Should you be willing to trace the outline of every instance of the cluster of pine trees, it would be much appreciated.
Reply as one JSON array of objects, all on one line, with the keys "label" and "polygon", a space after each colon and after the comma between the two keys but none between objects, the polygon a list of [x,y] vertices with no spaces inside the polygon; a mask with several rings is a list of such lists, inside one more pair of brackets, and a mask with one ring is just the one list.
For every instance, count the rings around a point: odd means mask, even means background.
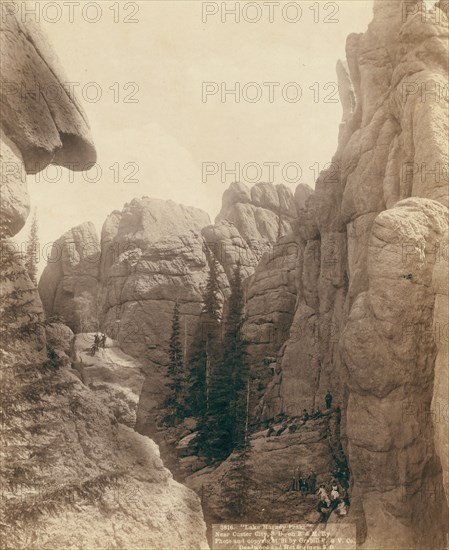
[{"label": "cluster of pine trees", "polygon": [[175,304],[169,348],[170,359],[168,373],[170,375],[169,394],[165,402],[167,412],[166,421],[174,427],[187,417],[193,417],[197,420],[198,434],[198,454],[212,460],[224,460],[235,450],[241,450],[245,447],[248,430],[249,375],[247,360],[247,345],[241,332],[244,318],[244,300],[243,281],[240,265],[237,266],[230,282],[230,294],[226,314],[222,319],[217,264],[213,255],[208,255],[209,273],[203,297],[203,307],[199,325],[186,361],[184,361],[182,347],[179,302]]}]

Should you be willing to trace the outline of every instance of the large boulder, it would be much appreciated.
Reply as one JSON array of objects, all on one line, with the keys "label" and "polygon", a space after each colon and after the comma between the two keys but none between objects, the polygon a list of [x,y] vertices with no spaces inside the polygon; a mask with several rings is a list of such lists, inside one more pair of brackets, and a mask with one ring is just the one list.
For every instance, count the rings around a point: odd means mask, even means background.
[{"label": "large boulder", "polygon": [[222,209],[216,218],[216,224],[225,220],[235,225],[241,236],[246,242],[258,261],[264,252],[270,249],[279,237],[285,234],[290,230],[291,224],[297,216],[297,212],[294,198],[290,189],[283,185],[274,185],[270,183],[258,183],[249,190],[243,183],[233,183],[223,197]]},{"label": "large boulder", "polygon": [[2,57],[0,78],[2,82],[1,102],[2,108],[2,127],[7,137],[19,148],[24,162],[26,173],[35,174],[51,163],[80,171],[88,169],[96,160],[96,153],[90,134],[89,124],[81,106],[73,93],[66,85],[70,82],[60,65],[39,25],[30,17],[23,17],[24,5],[19,2],[10,2],[2,7],[1,33],[0,33]]},{"label": "large boulder", "polygon": [[5,136],[1,135],[0,138],[0,216],[1,220],[0,235],[3,238],[11,237],[19,232],[25,224],[30,209],[29,200],[26,183],[26,172],[23,163],[22,155],[12,142],[7,143]]}]

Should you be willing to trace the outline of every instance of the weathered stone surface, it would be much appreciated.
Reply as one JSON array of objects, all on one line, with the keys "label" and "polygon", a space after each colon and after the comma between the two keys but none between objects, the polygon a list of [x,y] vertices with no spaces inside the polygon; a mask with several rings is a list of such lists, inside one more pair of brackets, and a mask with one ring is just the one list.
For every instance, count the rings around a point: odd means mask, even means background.
[{"label": "weathered stone surface", "polygon": [[222,204],[223,208],[231,207],[235,204],[242,203],[251,203],[252,200],[250,191],[246,185],[239,182],[233,182],[229,187],[223,194],[222,200]]},{"label": "weathered stone surface", "polygon": [[[23,456],[27,456],[46,441],[52,441],[52,461],[41,463],[30,482],[33,492],[39,487],[39,499],[42,504],[38,529],[25,523],[20,532],[20,537],[32,537],[40,549],[65,548],[82,539],[88,547],[95,548],[120,542],[123,547],[132,548],[145,547],[161,549],[169,548],[208,549],[199,499],[192,491],[174,481],[169,471],[164,468],[157,447],[154,442],[119,423],[94,392],[88,389],[68,370],[62,370],[58,377],[58,384],[70,386],[70,391],[60,395],[52,395],[50,408],[41,415],[42,426],[50,426],[55,432],[45,429],[21,443]],[[5,541],[14,542],[14,548],[21,547],[17,532],[5,525],[3,537]],[[7,490],[4,495],[17,500],[17,507],[23,506],[23,494]],[[47,509],[48,502],[65,511],[62,517]],[[70,506],[58,496],[61,492],[70,497]],[[98,491],[96,498],[91,497],[91,491]]]},{"label": "weathered stone surface", "polygon": [[[235,495],[239,490],[239,486],[244,487],[240,492],[241,521],[247,523],[297,523],[299,517],[310,523],[318,523],[320,514],[316,514],[316,494],[303,495],[297,490],[292,490],[292,480],[296,474],[305,477],[314,471],[317,479],[317,487],[321,483],[330,484],[330,474],[335,467],[329,448],[333,448],[332,438],[328,436],[333,424],[329,415],[317,420],[311,420],[304,424],[298,420],[287,421],[272,426],[273,433],[268,436],[268,429],[253,434],[245,462],[235,453],[216,468],[203,468],[187,478],[186,483],[202,496],[203,511],[209,523],[230,522],[235,521],[235,510],[229,506],[230,501],[235,503]],[[280,436],[275,435],[282,427],[286,429]],[[249,479],[242,486],[242,479]],[[290,431],[290,427],[296,427],[296,431]]]},{"label": "weathered stone surface", "polygon": [[[347,411],[347,424],[351,467],[365,507],[365,495],[369,494],[370,512],[366,514],[368,533],[367,548],[373,548],[373,539],[386,545],[396,544],[401,548],[414,548],[418,539],[424,547],[438,547],[442,531],[427,532],[426,523],[432,516],[435,525],[444,525],[446,506],[443,489],[432,503],[426,498],[423,487],[442,486],[441,452],[444,447],[441,438],[444,434],[435,415],[429,426],[431,401],[440,401],[442,386],[434,385],[436,374],[441,377],[441,365],[435,363],[436,349],[442,346],[431,330],[437,330],[434,317],[435,293],[432,283],[435,261],[429,252],[442,243],[449,219],[447,209],[438,202],[412,198],[397,203],[396,207],[379,215],[374,222],[368,252],[369,291],[359,295],[351,311],[342,340],[343,352],[349,372],[348,383],[350,394]],[[402,501],[401,514],[390,511],[389,533],[377,523],[387,501],[393,506],[402,493],[408,496]],[[416,520],[415,509],[424,506],[423,520]],[[441,321],[441,311],[437,310],[438,325]],[[444,344],[440,354],[444,356]]]},{"label": "weathered stone surface", "polygon": [[56,349],[60,350],[69,355],[71,351],[71,346],[74,335],[72,330],[67,326],[60,322],[48,322],[46,325],[46,336],[47,344]]},{"label": "weathered stone surface", "polygon": [[216,224],[205,227],[202,231],[202,235],[205,241],[206,246],[214,255],[223,269],[228,279],[232,276],[234,270],[238,263],[240,264],[243,276],[246,277],[252,274],[257,263],[257,259],[247,242],[243,239],[235,225],[230,222],[224,220]]},{"label": "weathered stone surface", "polygon": [[306,208],[307,199],[313,194],[313,189],[306,184],[300,184],[295,188],[294,199],[297,213]]},{"label": "weathered stone surface", "polygon": [[27,173],[36,173],[52,163],[67,167],[72,170],[85,170],[96,161],[96,153],[90,135],[90,130],[81,106],[68,86],[69,80],[65,75],[39,26],[30,18],[23,18],[23,5],[19,2],[11,2],[3,6],[0,37],[1,41],[2,61],[0,78],[2,82],[1,104],[2,110],[2,127],[7,137],[12,140],[21,152]]},{"label": "weathered stone surface", "polygon": [[[394,548],[411,550],[443,548],[447,537],[447,506],[444,483],[448,480],[447,424],[440,420],[447,404],[447,335],[435,339],[436,325],[448,327],[447,280],[440,263],[427,261],[435,255],[439,244],[447,253],[447,226],[448,102],[437,93],[447,89],[448,55],[448,24],[443,14],[434,18],[420,14],[421,2],[375,1],[373,20],[366,33],[347,37],[347,67],[340,62],[337,68],[344,111],[337,151],[329,167],[319,175],[314,194],[301,185],[294,195],[284,187],[261,183],[250,190],[241,184],[233,184],[223,197],[223,206],[214,226],[191,219],[180,207],[161,205],[149,200],[131,202],[122,213],[113,213],[106,222],[102,238],[129,249],[103,248],[101,279],[102,326],[134,355],[145,357],[146,379],[137,413],[139,429],[148,433],[156,429],[151,410],[158,407],[164,393],[167,339],[175,298],[181,300],[181,319],[187,349],[201,306],[200,288],[208,276],[204,245],[220,262],[220,283],[225,297],[230,273],[239,258],[246,273],[247,317],[245,327],[254,382],[251,395],[254,420],[268,420],[281,413],[296,417],[305,409],[324,409],[324,396],[330,389],[336,405],[342,408],[341,440],[351,471],[351,508],[348,520],[357,524],[359,547],[367,549]],[[287,447],[277,448],[270,458],[269,441],[254,435],[252,443],[257,485],[282,480],[293,458]],[[232,467],[231,459],[216,469],[203,467],[191,479],[197,491],[203,482],[226,478]],[[329,474],[331,449],[314,448],[309,455]],[[214,491],[211,518],[224,517],[229,511],[221,495]],[[308,446],[295,447],[295,436],[291,436],[295,456],[307,456]],[[270,507],[270,520],[278,511],[284,520],[287,498],[279,509]],[[185,456],[186,471],[198,470],[198,463]],[[257,521],[265,521],[265,516],[253,509]],[[296,512],[304,519],[308,512],[304,507]],[[158,208],[169,218],[158,217]]]},{"label": "weathered stone surface", "polygon": [[258,260],[266,250],[270,249],[272,244],[281,236],[287,233],[290,229],[292,221],[297,217],[297,212],[294,198],[290,189],[283,185],[274,185],[270,183],[258,183],[249,190],[243,183],[235,184],[224,194],[222,208],[216,219],[216,223],[225,220],[234,224],[241,236],[246,242]]},{"label": "weathered stone surface", "polygon": [[[18,250],[18,244],[10,240],[0,240],[1,265],[0,308],[2,327],[1,350],[8,349],[10,353],[8,355],[13,361],[15,353],[27,361],[46,359],[46,343],[45,328],[43,327],[44,315],[40,298],[35,285],[30,279],[24,265],[22,257]],[[21,327],[25,327],[23,331],[23,339],[18,337],[22,331]]]},{"label": "weathered stone surface", "polygon": [[[305,200],[305,210],[298,209],[298,220],[291,226],[301,249],[296,266],[298,273],[292,293],[296,298],[287,337],[273,351],[272,378],[256,411],[260,418],[270,418],[282,412],[292,415],[324,405],[324,396],[328,389],[343,410],[342,439],[352,472],[352,503],[350,518],[358,524],[358,544],[367,549],[390,547],[409,549],[443,547],[448,513],[443,482],[448,479],[447,425],[441,422],[443,401],[447,404],[447,337],[444,343],[436,326],[448,326],[446,261],[444,277],[440,262],[433,261],[447,245],[448,149],[448,103],[440,95],[447,88],[448,58],[448,22],[444,13],[421,14],[422,3],[407,6],[408,19],[404,18],[404,3],[393,1],[375,2],[374,19],[365,35],[351,35],[347,41],[348,73],[340,63],[337,68],[344,98],[344,110],[337,152],[329,168],[319,176],[314,194]],[[248,282],[248,312],[253,308],[251,291],[270,271],[261,262]],[[251,365],[257,373],[259,357],[252,341]],[[427,487],[438,487],[433,503],[429,502]]]},{"label": "weathered stone surface", "polygon": [[20,151],[2,135],[0,138],[0,213],[2,238],[7,238],[12,236],[19,232],[25,224],[30,208],[29,199],[26,182],[26,173]]},{"label": "weathered stone surface", "polygon": [[48,262],[39,281],[39,291],[45,311],[48,316],[57,315],[76,332],[97,328],[97,299],[100,259],[101,252],[95,228],[92,223],[88,222],[80,225],[68,231],[59,239],[53,243]]},{"label": "weathered stone surface", "polygon": [[[266,386],[271,383],[276,373],[276,365],[279,353],[283,344],[288,338],[290,326],[294,316],[297,297],[297,266],[302,254],[301,241],[290,232],[264,254],[253,275],[247,280],[247,297],[246,318],[244,326],[245,337],[249,343],[248,349],[251,366],[257,378],[257,394],[260,398]],[[271,417],[273,410],[272,403],[263,416]],[[264,407],[271,401],[272,397],[268,396],[265,402]]]},{"label": "weathered stone surface", "polygon": [[74,367],[80,372],[82,382],[96,392],[97,396],[112,412],[118,421],[132,428],[135,428],[138,405],[145,377],[141,366],[138,361],[127,355],[118,347],[117,343],[109,339],[106,340],[105,348],[101,348],[93,355],[91,349],[94,342],[95,333],[80,333],[75,338],[73,349]]},{"label": "weathered stone surface", "polygon": [[[124,350],[136,357],[145,357],[146,379],[138,414],[139,429],[151,422],[149,412],[162,403],[166,389],[167,350],[174,304],[179,300],[183,338],[183,346],[186,353],[195,334],[202,305],[202,290],[205,284],[209,267],[207,255],[214,256],[218,263],[220,287],[224,298],[229,292],[229,279],[239,263],[244,276],[252,275],[262,248],[277,261],[283,263],[281,256],[287,255],[291,270],[297,250],[296,242],[285,236],[281,249],[272,249],[281,227],[288,228],[290,223],[282,221],[283,216],[290,221],[297,212],[292,193],[283,186],[260,185],[251,191],[241,184],[232,184],[223,199],[224,208],[231,219],[243,207],[249,209],[253,220],[260,220],[242,235],[238,227],[221,212],[215,225],[209,225],[208,215],[197,209],[176,204],[172,201],[155,200],[147,198],[135,199],[125,206],[122,212],[114,211],[106,220],[102,230],[101,243],[101,260],[87,263],[67,261],[64,256],[59,261],[47,266],[40,283],[41,295],[48,314],[58,314],[66,318],[73,309],[73,299],[77,302],[84,297],[76,295],[76,282],[81,280],[93,297],[98,288],[98,319],[102,330],[118,341]],[[69,239],[76,241],[75,250],[83,247],[84,241],[97,243],[95,239],[83,226],[70,231],[57,242],[64,248]],[[288,303],[280,313],[281,318],[291,316],[295,298],[286,291],[285,299]],[[306,186],[303,191],[304,198],[311,193]],[[276,316],[275,298],[270,298],[273,302],[273,315]],[[94,319],[89,317],[92,329],[96,329]],[[291,291],[295,284],[285,281]],[[258,307],[264,309],[262,297]],[[271,286],[276,294],[276,282]],[[70,297],[69,291],[75,292],[74,298]],[[267,223],[272,224],[267,232]]]}]

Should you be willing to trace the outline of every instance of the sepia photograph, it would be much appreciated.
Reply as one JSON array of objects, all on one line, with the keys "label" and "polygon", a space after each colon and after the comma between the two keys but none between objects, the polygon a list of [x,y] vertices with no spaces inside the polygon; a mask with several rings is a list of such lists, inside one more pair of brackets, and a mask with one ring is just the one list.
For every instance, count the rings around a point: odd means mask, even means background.
[{"label": "sepia photograph", "polygon": [[0,0],[0,550],[449,550],[449,0]]}]

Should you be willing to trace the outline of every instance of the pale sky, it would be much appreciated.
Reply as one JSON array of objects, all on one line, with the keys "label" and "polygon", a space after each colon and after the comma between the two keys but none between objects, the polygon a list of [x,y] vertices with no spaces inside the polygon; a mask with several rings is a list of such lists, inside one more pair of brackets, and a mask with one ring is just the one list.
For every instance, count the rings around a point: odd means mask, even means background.
[{"label": "pale sky", "polygon": [[[97,150],[101,176],[97,182],[99,171],[74,175],[64,169],[48,168],[36,183],[34,176],[28,178],[32,205],[38,208],[41,244],[56,240],[62,233],[84,221],[92,221],[100,231],[107,214],[134,198],[144,196],[173,200],[205,209],[213,220],[220,209],[222,193],[235,178],[230,174],[223,184],[219,173],[202,182],[203,163],[225,163],[230,171],[236,164],[257,163],[262,171],[248,170],[247,177],[266,182],[271,174],[266,163],[280,163],[274,169],[274,183],[287,183],[294,191],[296,171],[292,166],[284,179],[281,169],[288,163],[298,163],[302,169],[301,181],[313,187],[317,168],[329,162],[336,148],[341,109],[336,88],[335,64],[344,57],[346,36],[352,32],[364,32],[372,16],[372,0],[320,1],[300,1],[301,17],[292,5],[285,12],[286,1],[246,6],[247,2],[226,2],[227,7],[236,4],[240,9],[240,23],[222,12],[222,2],[152,0],[120,3],[121,11],[117,12],[118,2],[100,1],[101,14],[92,8],[83,20],[81,11],[75,11],[73,24],[69,22],[69,11],[62,11],[60,21],[50,22],[58,15],[54,12],[43,13],[42,22],[71,82],[79,83],[78,96],[88,116]],[[220,92],[233,89],[238,81],[240,85],[239,104],[230,93],[221,101]],[[203,97],[204,85],[209,82],[208,89],[216,93]],[[17,239],[24,240],[28,231],[28,223]],[[293,102],[299,89],[303,92],[300,101]],[[94,103],[95,94],[100,91],[102,97]],[[259,102],[249,102],[260,92]],[[203,23],[205,9],[211,13]],[[139,22],[124,23],[126,17]],[[241,169],[240,181],[246,181]]]}]

